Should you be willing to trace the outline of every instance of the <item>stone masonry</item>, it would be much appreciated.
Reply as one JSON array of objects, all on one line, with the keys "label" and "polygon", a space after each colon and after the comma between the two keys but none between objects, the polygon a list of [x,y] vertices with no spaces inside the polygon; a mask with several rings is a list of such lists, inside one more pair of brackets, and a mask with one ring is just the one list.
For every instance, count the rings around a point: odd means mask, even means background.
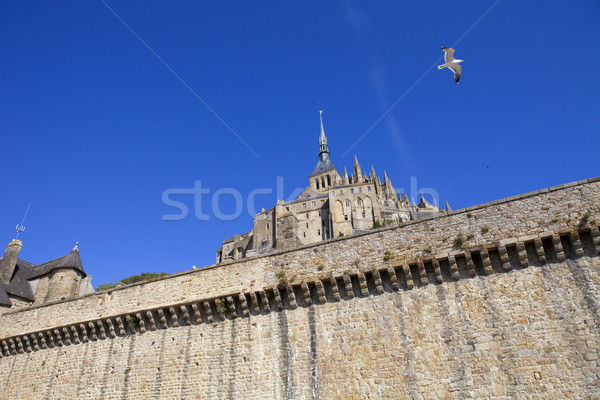
[{"label": "stone masonry", "polygon": [[428,399],[491,398],[599,398],[600,315],[598,310],[600,277],[600,179],[594,178],[423,219],[334,239],[307,246],[185,272],[147,282],[1,314],[0,319],[0,398],[6,399]]}]

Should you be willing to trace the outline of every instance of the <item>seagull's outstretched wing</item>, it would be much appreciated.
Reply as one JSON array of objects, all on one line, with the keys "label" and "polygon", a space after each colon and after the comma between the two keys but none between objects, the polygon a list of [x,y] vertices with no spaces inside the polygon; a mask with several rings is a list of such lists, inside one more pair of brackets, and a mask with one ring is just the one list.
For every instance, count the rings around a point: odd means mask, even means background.
[{"label": "seagull's outstretched wing", "polygon": [[449,67],[454,73],[455,82],[458,84],[461,74],[461,66],[458,64],[454,64]]},{"label": "seagull's outstretched wing", "polygon": [[455,60],[453,56],[455,51],[453,48],[444,47],[440,48],[445,52],[445,62],[448,63],[449,63]]}]

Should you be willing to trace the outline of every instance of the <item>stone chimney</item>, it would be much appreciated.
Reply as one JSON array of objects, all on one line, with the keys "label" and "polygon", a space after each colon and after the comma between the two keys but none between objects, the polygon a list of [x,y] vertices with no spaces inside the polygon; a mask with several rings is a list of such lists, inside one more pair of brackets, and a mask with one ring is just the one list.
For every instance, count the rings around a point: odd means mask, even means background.
[{"label": "stone chimney", "polygon": [[0,283],[8,285],[13,274],[22,245],[22,242],[19,240],[13,239],[7,246],[5,253],[0,263]]}]

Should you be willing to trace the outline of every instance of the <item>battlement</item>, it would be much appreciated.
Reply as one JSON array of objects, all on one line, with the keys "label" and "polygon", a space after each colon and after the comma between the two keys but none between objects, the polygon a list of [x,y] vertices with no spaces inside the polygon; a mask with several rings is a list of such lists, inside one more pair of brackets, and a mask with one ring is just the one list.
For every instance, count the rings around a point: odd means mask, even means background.
[{"label": "battlement", "polygon": [[[479,397],[495,397],[490,393],[514,395],[535,389],[554,395],[585,393],[598,372],[596,345],[567,341],[576,331],[598,344],[598,298],[594,287],[600,284],[600,178],[594,178],[388,227],[185,272],[67,300],[6,313],[0,316],[0,378],[7,377],[6,397],[22,393],[9,378],[25,373],[28,363],[36,363],[39,374],[50,376],[46,390],[62,398],[130,398],[169,397],[161,389],[167,382],[180,388],[171,397],[186,397],[185,393],[207,393],[208,398],[238,397],[291,398],[295,390],[309,398],[349,397],[365,389],[361,370],[382,380],[376,386],[388,396],[428,393],[438,399],[458,390]],[[59,382],[52,371],[63,367],[66,359],[81,366],[77,376],[67,367]],[[111,389],[82,388],[81,379],[111,382]],[[89,354],[98,354],[100,367],[87,367]],[[527,388],[505,383],[508,376],[517,376]],[[234,384],[227,387],[214,382],[221,375]],[[342,378],[351,384],[341,390],[336,383]],[[406,386],[405,377],[410,375],[416,385]],[[422,374],[430,374],[437,383],[435,387]],[[575,375],[568,377],[561,372],[565,368]],[[463,368],[484,372],[466,374]],[[387,366],[398,372],[389,376]],[[497,358],[500,352],[513,358]],[[49,358],[58,351],[61,358]]]}]

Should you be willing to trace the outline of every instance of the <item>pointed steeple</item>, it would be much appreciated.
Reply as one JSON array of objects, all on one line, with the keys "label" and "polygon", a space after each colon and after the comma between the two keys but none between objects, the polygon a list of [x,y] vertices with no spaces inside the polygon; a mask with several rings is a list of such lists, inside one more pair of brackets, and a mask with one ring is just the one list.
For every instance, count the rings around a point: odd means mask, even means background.
[{"label": "pointed steeple", "polygon": [[[319,156],[319,160],[317,164],[310,177],[317,175],[330,170],[336,170],[329,156],[330,154],[328,148],[327,139],[324,133],[323,123],[322,116],[322,109],[320,112],[320,122],[321,130],[319,140],[320,147]],[[310,184],[312,188],[314,182]]]},{"label": "pointed steeple", "polygon": [[320,138],[319,136],[320,150],[319,155],[322,160],[323,158],[324,153],[325,154],[329,155],[327,140],[326,136],[325,136],[323,123],[322,116],[322,110],[319,111],[320,115]]},{"label": "pointed steeple", "polygon": [[343,184],[349,184],[349,180],[348,173],[346,167],[344,167],[344,173],[343,180]]},{"label": "pointed steeple", "polygon": [[447,200],[446,199],[445,208],[447,212],[452,211],[452,210]]},{"label": "pointed steeple", "polygon": [[372,166],[371,173],[371,177],[376,177],[376,175],[375,170],[373,164]]}]

